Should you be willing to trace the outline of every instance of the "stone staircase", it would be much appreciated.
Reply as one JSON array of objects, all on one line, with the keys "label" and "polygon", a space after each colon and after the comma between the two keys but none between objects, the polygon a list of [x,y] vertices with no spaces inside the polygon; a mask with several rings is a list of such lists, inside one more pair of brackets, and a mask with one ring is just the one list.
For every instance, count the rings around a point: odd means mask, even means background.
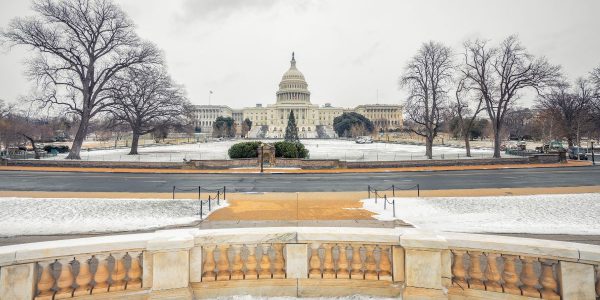
[{"label": "stone staircase", "polygon": [[264,126],[256,126],[252,127],[250,131],[248,133],[248,138],[254,138],[258,139],[265,138],[268,131],[268,126],[266,125],[262,125]]},{"label": "stone staircase", "polygon": [[336,138],[337,136],[332,126],[322,125],[318,125],[317,124],[316,129],[318,136],[318,138],[323,139],[329,139]]}]

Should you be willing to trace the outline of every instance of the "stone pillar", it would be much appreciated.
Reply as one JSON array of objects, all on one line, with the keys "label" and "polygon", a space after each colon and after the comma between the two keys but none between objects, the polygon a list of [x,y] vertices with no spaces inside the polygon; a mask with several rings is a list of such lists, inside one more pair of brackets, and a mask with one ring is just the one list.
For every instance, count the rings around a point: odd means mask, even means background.
[{"label": "stone pillar", "polygon": [[189,282],[201,282],[202,276],[202,250],[201,246],[196,246],[190,249],[189,264],[189,269],[190,275]]},{"label": "stone pillar", "polygon": [[303,279],[308,278],[308,251],[307,244],[286,244],[285,248],[286,256],[286,278],[291,279]]},{"label": "stone pillar", "polygon": [[28,263],[30,264],[25,264],[6,266],[0,268],[0,299],[29,300],[33,299],[34,295],[35,275],[35,263]]},{"label": "stone pillar", "polygon": [[[190,286],[190,270],[195,269],[190,266],[190,251],[194,246],[194,240],[193,236],[187,233],[179,233],[169,232],[169,234],[164,236],[158,235],[158,237],[148,242],[147,251],[151,253],[152,265],[152,285],[150,299],[170,299],[174,297],[192,297],[192,292]],[[194,250],[193,257],[195,262],[197,259],[197,254]],[[196,278],[196,272],[192,275]]]},{"label": "stone pillar", "polygon": [[392,269],[393,281],[396,282],[403,282],[405,281],[405,277],[404,273],[405,269],[405,253],[403,248],[399,246],[392,246],[392,265],[393,263]]},{"label": "stone pillar", "polygon": [[560,284],[561,299],[565,300],[578,299],[595,299],[596,296],[595,291],[595,281],[594,266],[588,264],[560,261],[558,271],[558,277]]},{"label": "stone pillar", "polygon": [[447,248],[447,244],[445,240],[434,235],[409,235],[401,236],[400,243],[405,251],[405,270],[404,274],[406,287],[403,295],[403,299],[448,299],[447,291],[445,292],[443,277],[448,276],[451,272],[450,267],[451,267],[443,253]]}]

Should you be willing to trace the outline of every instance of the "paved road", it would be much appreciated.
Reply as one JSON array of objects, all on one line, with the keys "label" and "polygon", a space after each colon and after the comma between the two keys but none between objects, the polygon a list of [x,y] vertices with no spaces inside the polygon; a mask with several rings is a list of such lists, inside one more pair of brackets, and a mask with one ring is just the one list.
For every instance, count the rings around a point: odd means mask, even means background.
[{"label": "paved road", "polygon": [[409,186],[417,184],[424,190],[487,188],[561,187],[576,186],[588,186],[600,184],[600,167],[564,167],[562,168],[482,170],[420,172],[366,173],[326,174],[148,174],[102,173],[0,171],[0,190],[27,191],[133,192],[170,192],[173,186],[200,186],[207,187],[227,186],[229,192],[310,192],[365,191],[367,185],[386,186],[393,184],[397,186]]}]

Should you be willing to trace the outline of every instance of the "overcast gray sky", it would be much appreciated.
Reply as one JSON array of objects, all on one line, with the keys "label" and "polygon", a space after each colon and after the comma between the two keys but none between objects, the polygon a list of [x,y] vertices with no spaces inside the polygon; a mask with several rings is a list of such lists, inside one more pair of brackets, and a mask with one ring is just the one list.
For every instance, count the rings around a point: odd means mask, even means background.
[{"label": "overcast gray sky", "polygon": [[[296,52],[299,69],[304,73],[312,93],[312,102],[318,104],[329,102],[336,106],[350,107],[367,103],[381,103],[402,103],[405,94],[398,88],[398,79],[407,61],[426,40],[437,40],[453,47],[458,53],[465,39],[480,37],[490,39],[495,43],[511,34],[517,33],[525,46],[535,55],[545,55],[552,63],[562,65],[565,74],[571,79],[585,75],[595,66],[600,65],[600,0],[496,0],[492,1],[474,0],[403,1],[393,0],[297,0],[293,1],[255,0],[116,0],[136,23],[141,36],[156,43],[165,52],[170,71],[175,80],[186,86],[190,100],[196,104],[207,104],[209,90],[213,90],[212,103],[237,107],[252,106],[256,103],[270,104],[275,102],[275,93],[282,74],[288,69],[292,50]],[[28,93],[30,84],[23,74],[24,69],[21,63],[28,53],[22,48],[0,50],[0,99],[11,100]],[[5,27],[13,17],[31,14],[29,0],[0,0],[0,27]]]}]

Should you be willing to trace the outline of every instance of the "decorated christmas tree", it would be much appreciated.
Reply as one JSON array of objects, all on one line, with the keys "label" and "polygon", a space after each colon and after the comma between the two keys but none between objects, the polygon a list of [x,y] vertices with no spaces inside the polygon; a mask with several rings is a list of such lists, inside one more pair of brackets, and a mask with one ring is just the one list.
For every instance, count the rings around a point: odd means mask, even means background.
[{"label": "decorated christmas tree", "polygon": [[291,111],[289,116],[285,134],[285,141],[293,142],[297,142],[299,141],[298,130],[296,123],[295,117],[293,111]]}]

